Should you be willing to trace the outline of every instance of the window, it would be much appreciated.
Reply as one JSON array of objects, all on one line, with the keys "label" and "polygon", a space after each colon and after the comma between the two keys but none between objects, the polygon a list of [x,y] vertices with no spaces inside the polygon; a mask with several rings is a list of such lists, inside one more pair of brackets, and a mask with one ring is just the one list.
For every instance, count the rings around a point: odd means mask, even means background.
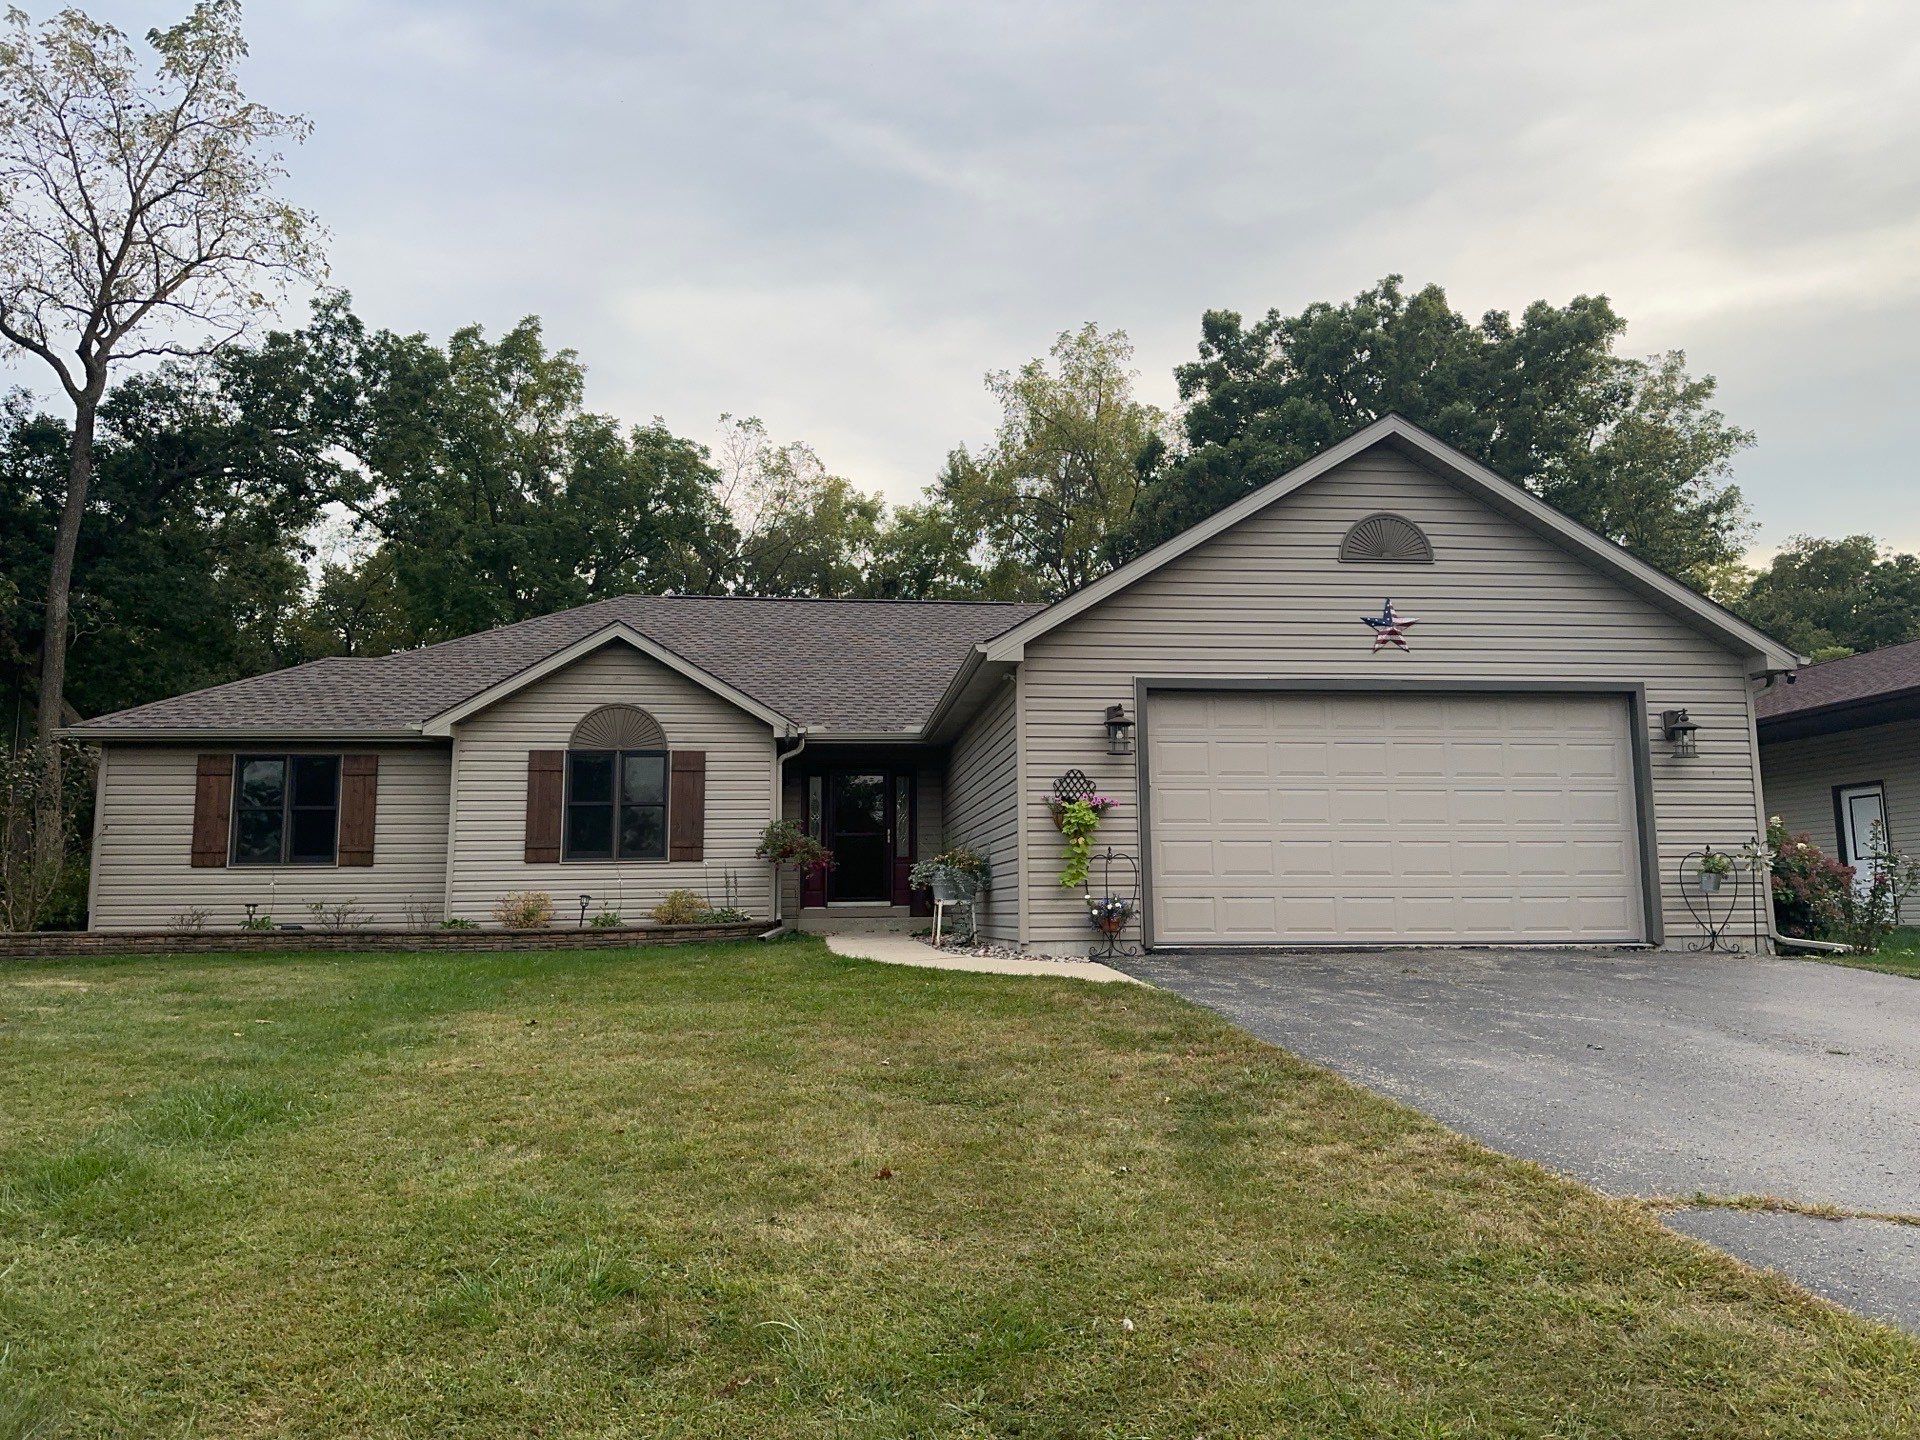
[{"label": "window", "polygon": [[565,854],[567,859],[665,859],[667,852],[666,798],[667,782],[667,753],[660,750],[577,750],[567,752]]},{"label": "window", "polygon": [[256,756],[237,756],[236,768],[232,857],[234,864],[332,864],[336,860],[339,808],[339,756],[304,755]]}]

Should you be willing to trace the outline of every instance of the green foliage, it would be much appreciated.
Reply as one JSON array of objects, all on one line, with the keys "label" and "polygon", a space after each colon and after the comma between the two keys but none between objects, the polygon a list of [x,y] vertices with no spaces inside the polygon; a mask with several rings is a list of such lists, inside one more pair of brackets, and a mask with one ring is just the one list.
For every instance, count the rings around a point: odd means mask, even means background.
[{"label": "green foliage", "polygon": [[1066,802],[1059,812],[1059,827],[1065,839],[1065,848],[1059,882],[1064,888],[1083,887],[1088,881],[1093,837],[1099,828],[1101,814],[1084,800]]},{"label": "green foliage", "polygon": [[994,599],[1052,600],[1078,588],[1109,568],[1109,538],[1132,517],[1144,475],[1165,448],[1165,413],[1133,398],[1132,346],[1122,330],[1105,334],[1089,323],[1059,335],[1046,358],[987,375],[986,384],[1003,411],[996,438],[978,451],[954,449],[930,496],[935,513],[951,515],[958,533],[977,538],[979,585]]},{"label": "green foliage", "polygon": [[752,918],[746,911],[734,906],[723,906],[704,910],[698,917],[698,923],[707,924],[729,924],[745,922]]},{"label": "green foliage", "polygon": [[592,916],[588,923],[588,928],[601,930],[618,928],[624,923],[619,913],[604,907]]},{"label": "green foliage", "polygon": [[1804,654],[1821,660],[1920,638],[1920,556],[1887,552],[1874,537],[1860,534],[1832,540],[1796,535],[1753,579],[1734,607],[1749,622]]},{"label": "green foliage", "polygon": [[1807,834],[1790,835],[1778,815],[1769,820],[1766,837],[1770,861],[1770,886],[1777,928],[1784,935],[1817,940],[1837,940],[1844,924],[1853,878],[1853,868],[1841,864],[1816,847]]},{"label": "green foliage", "polygon": [[1741,553],[1747,531],[1745,504],[1728,479],[1730,457],[1753,440],[1710,406],[1715,382],[1690,376],[1678,351],[1640,361],[1613,353],[1626,324],[1603,296],[1581,296],[1562,307],[1534,301],[1518,322],[1497,310],[1472,323],[1453,309],[1437,285],[1408,295],[1391,275],[1345,304],[1316,303],[1289,317],[1273,310],[1250,327],[1234,312],[1212,311],[1203,318],[1200,357],[1175,371],[1184,408],[1184,450],[1150,479],[1117,549],[1122,556],[1139,553],[1275,478],[1373,420],[1396,411],[1655,564],[1696,584],[1711,585]]},{"label": "green foliage", "polygon": [[831,851],[790,820],[778,820],[768,824],[763,831],[754,853],[779,867],[791,866],[804,874],[833,868],[835,862]]},{"label": "green foliage", "polygon": [[683,925],[697,923],[707,914],[709,908],[704,898],[693,890],[681,888],[671,890],[650,910],[650,918],[657,923],[665,925]]},{"label": "green foliage", "polygon": [[990,889],[991,873],[989,861],[983,853],[968,845],[957,845],[913,864],[909,873],[909,885],[915,890],[931,888],[943,874],[955,877],[961,890],[968,892]]},{"label": "green foliage", "polygon": [[439,922],[439,928],[446,930],[470,930],[479,928],[476,922],[470,919],[462,917],[446,917]]},{"label": "green foliage", "polygon": [[1867,843],[1867,855],[1856,860],[1854,880],[1842,897],[1841,939],[1858,953],[1875,954],[1898,926],[1909,900],[1920,888],[1920,859],[1890,850],[1883,824],[1874,822]]}]

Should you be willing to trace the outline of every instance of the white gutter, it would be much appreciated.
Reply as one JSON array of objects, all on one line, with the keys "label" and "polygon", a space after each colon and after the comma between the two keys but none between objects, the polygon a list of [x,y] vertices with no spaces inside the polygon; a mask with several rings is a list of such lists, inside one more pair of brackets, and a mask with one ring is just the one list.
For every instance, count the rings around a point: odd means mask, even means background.
[{"label": "white gutter", "polygon": [[[806,749],[810,733],[802,726],[798,731],[798,743],[790,750],[776,754],[776,772],[775,795],[776,808],[775,821],[779,818],[778,809],[784,805],[784,777],[787,763]],[[772,887],[773,891],[773,919],[776,925],[775,934],[783,922],[783,904],[778,865],[773,865]]]}]

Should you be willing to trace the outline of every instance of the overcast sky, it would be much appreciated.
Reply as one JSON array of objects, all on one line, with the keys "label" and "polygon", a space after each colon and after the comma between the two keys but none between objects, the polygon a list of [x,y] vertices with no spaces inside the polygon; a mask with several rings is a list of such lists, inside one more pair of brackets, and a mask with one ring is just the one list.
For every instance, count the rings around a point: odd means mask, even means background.
[{"label": "overcast sky", "polygon": [[[1192,355],[1204,308],[1258,312],[1348,296],[1388,272],[1441,283],[1466,314],[1604,291],[1628,319],[1631,351],[1685,348],[1694,369],[1718,375],[1725,412],[1759,436],[1737,467],[1769,548],[1794,533],[1866,531],[1920,549],[1913,436],[1920,365],[1920,7],[1907,3],[1737,4],[1054,4],[431,3],[427,0],[253,0],[247,15],[254,97],[313,119],[314,138],[292,157],[291,193],[332,228],[332,276],[370,322],[437,336],[476,320],[494,334],[530,312],[588,361],[591,406],[710,439],[720,411],[761,415],[778,439],[808,439],[837,471],[897,499],[917,492],[955,442],[984,439],[995,419],[980,376],[1042,351],[1056,332],[1088,319],[1130,332],[1149,399],[1172,402],[1171,366]],[[91,0],[88,11],[138,34],[186,6]]]}]

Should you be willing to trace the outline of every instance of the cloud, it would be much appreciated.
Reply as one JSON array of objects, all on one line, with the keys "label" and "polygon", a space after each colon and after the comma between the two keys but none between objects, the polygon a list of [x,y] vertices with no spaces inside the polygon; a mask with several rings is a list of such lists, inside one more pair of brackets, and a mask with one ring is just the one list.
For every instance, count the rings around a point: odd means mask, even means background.
[{"label": "cloud", "polygon": [[[1604,291],[1629,318],[1632,349],[1680,348],[1721,379],[1724,408],[1761,438],[1738,466],[1770,544],[1797,530],[1872,530],[1920,547],[1904,422],[1920,354],[1920,16],[1909,3],[1566,4],[1479,0],[1416,6],[1021,1],[937,7],[813,4],[290,0],[249,10],[249,83],[261,98],[316,120],[290,183],[335,230],[335,277],[375,322],[441,334],[475,320],[496,331],[531,312],[590,362],[592,403],[704,435],[720,411],[761,414],[777,434],[807,439],[854,481],[903,499],[929,479],[952,444],[981,440],[994,422],[979,377],[1043,351],[1056,333],[1088,319],[1131,332],[1150,399],[1172,400],[1171,366],[1191,356],[1203,308],[1261,311],[1349,295],[1390,270],[1443,285],[1467,313]],[[138,31],[179,7],[97,0],[92,8]]]}]

